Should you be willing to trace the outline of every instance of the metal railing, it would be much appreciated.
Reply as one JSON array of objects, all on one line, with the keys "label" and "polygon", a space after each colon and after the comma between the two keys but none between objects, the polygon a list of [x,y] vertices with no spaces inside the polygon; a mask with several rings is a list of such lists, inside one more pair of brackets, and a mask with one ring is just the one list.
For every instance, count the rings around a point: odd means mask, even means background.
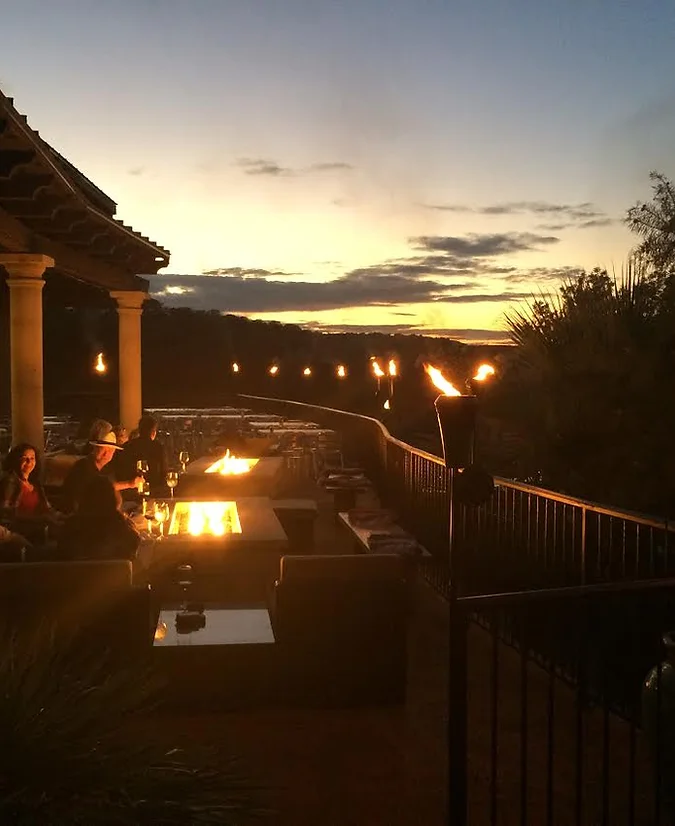
[{"label": "metal railing", "polygon": [[[344,448],[366,468],[383,499],[396,510],[400,520],[433,555],[425,571],[429,583],[449,600],[448,752],[448,822],[456,826],[509,824],[674,824],[675,748],[669,727],[675,725],[675,688],[671,702],[658,665],[649,741],[641,731],[643,678],[660,659],[662,633],[675,625],[675,589],[672,526],[667,520],[612,508],[505,479],[495,478],[496,491],[489,503],[473,509],[457,504],[453,519],[453,566],[462,594],[449,582],[449,477],[441,459],[393,438],[379,421],[347,412],[276,399],[244,397],[248,405],[299,418],[304,416],[341,432]],[[469,756],[481,766],[469,771]]]},{"label": "metal railing", "polygon": [[[671,735],[674,718],[672,674],[661,665],[661,632],[675,620],[675,578],[475,596],[458,598],[454,621],[450,626],[450,651],[464,651],[466,668],[449,672],[458,700],[449,707],[449,727],[460,741],[450,753],[456,756],[449,773],[450,822],[456,826],[511,823],[540,825],[623,824],[672,824],[674,820],[675,743]],[[576,677],[571,684],[558,678],[561,658]],[[504,634],[516,632],[520,641],[517,650],[501,645]],[[468,772],[469,754],[483,767],[478,780]],[[468,620],[478,612],[485,619],[483,629],[472,626]],[[548,656],[541,661],[542,629],[547,638]],[[643,689],[644,677],[653,668],[649,688]]]},{"label": "metal railing", "polygon": [[[541,587],[559,587],[675,575],[675,525],[667,520],[617,509],[502,478],[495,478],[496,492],[490,501],[478,508],[458,506],[455,521],[455,538],[459,561],[459,578],[463,592],[476,594]],[[341,432],[344,449],[366,469],[386,504],[395,509],[401,522],[430,552],[432,560],[425,573],[433,586],[447,597],[449,492],[447,472],[441,458],[411,446],[391,436],[383,424],[375,419],[339,410],[284,400],[252,396],[238,396],[247,406],[298,418],[306,418]]]}]

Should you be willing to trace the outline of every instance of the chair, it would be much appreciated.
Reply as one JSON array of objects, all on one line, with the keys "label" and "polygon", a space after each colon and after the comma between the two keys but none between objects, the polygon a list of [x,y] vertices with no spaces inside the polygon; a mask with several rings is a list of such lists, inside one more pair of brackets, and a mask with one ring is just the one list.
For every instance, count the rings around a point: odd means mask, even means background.
[{"label": "chair", "polygon": [[34,632],[43,629],[69,645],[75,642],[79,649],[110,652],[117,662],[125,663],[150,653],[156,621],[156,610],[153,606],[149,586],[132,586],[132,564],[125,560],[46,562],[0,564],[0,622],[5,632]]},{"label": "chair", "polygon": [[398,555],[374,554],[370,555],[340,555],[286,556],[282,558],[279,579],[275,585],[270,612],[276,639],[282,653],[283,677],[287,701],[308,704],[347,706],[404,702],[405,697],[407,662],[407,633],[412,575],[410,561]]}]

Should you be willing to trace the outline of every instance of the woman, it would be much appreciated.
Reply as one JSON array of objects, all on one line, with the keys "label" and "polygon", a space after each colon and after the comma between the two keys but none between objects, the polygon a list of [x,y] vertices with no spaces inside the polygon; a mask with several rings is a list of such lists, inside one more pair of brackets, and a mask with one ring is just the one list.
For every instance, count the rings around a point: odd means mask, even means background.
[{"label": "woman", "polygon": [[54,513],[38,480],[39,472],[37,466],[37,450],[33,445],[26,443],[16,445],[10,450],[4,462],[3,468],[5,472],[0,481],[0,507],[5,515],[12,519],[27,519],[50,516]]},{"label": "woman", "polygon": [[92,478],[82,494],[77,511],[66,521],[59,539],[59,554],[61,558],[76,559],[135,559],[140,542],[140,536],[132,524],[120,510],[121,499],[109,478],[101,475]]}]

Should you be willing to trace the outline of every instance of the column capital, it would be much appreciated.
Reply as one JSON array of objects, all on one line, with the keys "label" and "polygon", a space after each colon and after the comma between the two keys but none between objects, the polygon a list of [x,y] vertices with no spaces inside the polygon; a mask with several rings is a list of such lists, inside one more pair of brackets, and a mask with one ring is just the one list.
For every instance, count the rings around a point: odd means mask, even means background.
[{"label": "column capital", "polygon": [[46,269],[53,267],[55,263],[54,259],[48,256],[42,254],[24,253],[0,253],[0,264],[6,271],[12,280],[19,279],[41,279]]},{"label": "column capital", "polygon": [[141,291],[110,291],[110,296],[117,302],[118,310],[136,310],[141,311],[144,303],[149,299],[148,293]]}]

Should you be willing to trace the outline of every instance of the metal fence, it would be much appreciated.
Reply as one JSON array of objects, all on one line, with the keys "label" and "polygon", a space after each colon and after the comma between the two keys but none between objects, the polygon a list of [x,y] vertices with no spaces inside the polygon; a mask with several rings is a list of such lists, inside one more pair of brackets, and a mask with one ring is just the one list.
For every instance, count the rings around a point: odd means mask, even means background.
[{"label": "metal fence", "polygon": [[[432,554],[424,573],[432,586],[448,599],[449,617],[448,753],[449,823],[458,826],[486,824],[606,825],[675,824],[675,668],[657,666],[648,739],[643,730],[642,686],[646,674],[662,657],[661,634],[675,625],[675,573],[673,527],[667,520],[619,510],[497,477],[493,499],[477,509],[457,505],[453,517],[453,571],[459,584],[450,582],[448,474],[441,459],[393,438],[379,421],[346,412],[275,399],[244,397],[247,405],[298,418],[305,417],[340,431],[346,451],[367,470],[383,500],[396,510],[400,521]],[[482,751],[478,766],[470,764],[470,756]]]},{"label": "metal fence", "polygon": [[[494,497],[480,508],[458,507],[455,519],[455,539],[459,563],[458,576],[463,591],[470,594],[654,578],[675,574],[675,525],[666,520],[620,510],[498,477]],[[426,572],[431,583],[447,597],[449,489],[447,472],[440,458],[420,450],[392,437],[381,422],[375,419],[338,410],[284,400],[247,396],[238,396],[247,406],[298,418],[306,418],[341,432],[344,449],[367,470],[383,500],[396,511],[402,524],[429,550],[433,560]]]}]

